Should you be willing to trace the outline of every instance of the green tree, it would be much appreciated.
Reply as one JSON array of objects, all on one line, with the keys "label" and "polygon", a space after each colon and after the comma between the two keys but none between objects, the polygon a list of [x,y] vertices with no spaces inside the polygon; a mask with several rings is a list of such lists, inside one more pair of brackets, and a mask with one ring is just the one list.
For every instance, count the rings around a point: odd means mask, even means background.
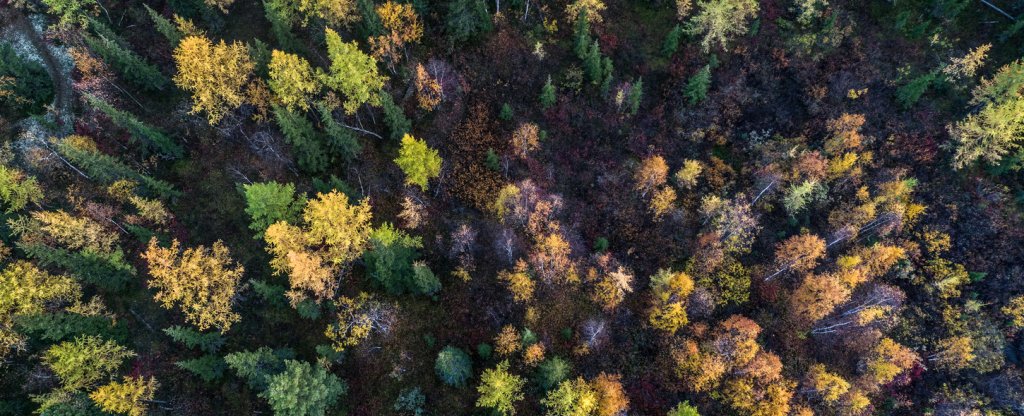
[{"label": "green tree", "polygon": [[477,389],[479,394],[476,407],[489,408],[502,415],[506,416],[515,414],[515,403],[524,399],[523,388],[526,382],[520,377],[508,372],[509,365],[508,361],[503,361],[494,368],[485,370],[481,376],[481,382]]},{"label": "green tree", "polygon": [[47,6],[49,13],[58,17],[60,26],[76,25],[85,26],[90,19],[90,15],[96,13],[97,4],[95,0],[43,0],[42,3]]},{"label": "green tree", "polygon": [[570,374],[571,368],[567,361],[559,357],[553,357],[544,360],[537,368],[536,381],[539,386],[545,391],[553,388],[563,381],[567,379]]},{"label": "green tree", "polygon": [[667,57],[671,57],[678,49],[680,41],[684,33],[684,29],[681,25],[677,24],[673,28],[666,36],[662,48],[662,53]]},{"label": "green tree", "polygon": [[410,186],[415,185],[419,186],[421,190],[426,191],[428,187],[428,180],[440,176],[441,165],[442,161],[437,151],[428,147],[425,141],[417,139],[407,133],[402,139],[399,151],[399,156],[395,161],[405,174],[405,184]]},{"label": "green tree", "polygon": [[331,154],[337,154],[343,157],[346,161],[350,161],[356,158],[362,150],[362,146],[355,135],[351,130],[340,123],[334,118],[332,109],[326,104],[320,101],[316,106],[320,114],[320,118]]},{"label": "green tree", "polygon": [[189,348],[198,348],[207,353],[213,354],[224,344],[225,340],[221,333],[215,332],[201,333],[190,328],[182,326],[174,326],[163,329],[163,332],[177,342]]},{"label": "green tree", "polygon": [[126,359],[134,357],[134,353],[112,341],[105,340],[95,336],[81,336],[72,341],[67,341],[53,346],[46,351],[43,356],[43,361],[58,377],[61,381],[63,388],[68,391],[92,388],[115,373],[121,366]]},{"label": "green tree", "polygon": [[395,103],[392,96],[385,91],[380,91],[380,99],[385,121],[389,129],[391,139],[395,140],[399,140],[411,131],[411,123],[405,115],[401,107]]},{"label": "green tree", "polygon": [[273,350],[267,347],[261,347],[253,351],[243,351],[227,354],[224,358],[227,365],[254,390],[261,391],[266,390],[271,377],[285,371],[285,361],[294,358],[294,352],[288,349]]},{"label": "green tree", "polygon": [[724,49],[732,38],[747,33],[749,20],[757,15],[759,8],[758,0],[704,0],[697,3],[697,12],[688,23],[687,29],[691,34],[704,34],[701,44],[704,51],[708,52],[714,45]]},{"label": "green tree", "polygon": [[374,282],[392,294],[410,293],[432,295],[439,289],[440,283],[433,274],[426,270],[429,275],[424,276],[424,270],[417,271],[418,264],[414,263],[419,256],[418,249],[422,248],[421,238],[408,235],[403,231],[395,228],[389,223],[384,223],[370,234],[370,248],[363,255],[368,274]]},{"label": "green tree", "polygon": [[104,185],[109,185],[119,180],[128,179],[140,182],[154,194],[160,196],[176,196],[177,194],[169,183],[139,173],[128,166],[116,157],[101,153],[92,139],[82,136],[71,135],[62,139],[51,139],[57,152],[62,156],[83,175]]},{"label": "green tree", "polygon": [[327,409],[335,405],[342,394],[346,393],[347,387],[345,383],[322,367],[299,361],[291,360],[286,360],[284,371],[279,374],[270,377],[267,389],[259,395],[268,400],[276,416],[321,416],[326,414]]},{"label": "green tree", "polygon": [[546,110],[555,104],[557,99],[555,86],[553,85],[551,77],[549,75],[545,84],[542,88],[540,96],[540,102],[543,110]]},{"label": "green tree", "polygon": [[273,181],[269,182],[257,183],[242,185],[246,204],[245,212],[251,217],[250,229],[255,232],[255,238],[262,239],[265,231],[269,226],[279,221],[283,221],[291,223],[298,221],[306,201],[304,197],[296,197],[295,188],[292,183],[282,184]]},{"label": "green tree", "polygon": [[627,106],[627,112],[631,115],[636,115],[639,109],[641,103],[643,92],[643,81],[642,78],[631,86],[626,102]]},{"label": "green tree", "polygon": [[267,0],[263,2],[265,18],[270,24],[270,32],[279,45],[287,50],[297,50],[301,44],[298,39],[292,31],[292,28],[297,18],[289,0]]},{"label": "green tree", "polygon": [[183,149],[168,136],[157,129],[143,122],[130,113],[116,109],[108,103],[94,96],[86,95],[86,99],[92,106],[108,116],[114,124],[128,131],[133,139],[140,142],[150,151],[167,158],[180,158],[183,154]]},{"label": "green tree", "polygon": [[680,403],[674,408],[670,410],[667,414],[667,416],[700,416],[699,412],[694,406],[690,405],[688,401],[685,401]]},{"label": "green tree", "polygon": [[172,47],[176,47],[184,36],[181,30],[172,22],[168,19],[162,16],[157,12],[151,8],[147,4],[143,4],[156,30],[164,36],[169,42]]},{"label": "green tree", "polygon": [[175,366],[194,374],[207,383],[220,379],[223,375],[225,368],[225,362],[221,357],[211,354],[207,354],[197,358],[184,360],[175,362]]},{"label": "green tree", "polygon": [[54,90],[51,78],[42,65],[25,59],[18,55],[10,44],[0,41],[0,115],[17,119],[30,114],[40,114],[44,112],[46,106],[53,100]]},{"label": "green tree", "polygon": [[486,4],[483,0],[454,0],[448,3],[447,15],[445,21],[445,31],[450,42],[457,46],[464,44],[493,29],[491,17]]},{"label": "green tree", "polygon": [[971,104],[981,109],[960,121],[948,126],[952,141],[948,146],[954,150],[953,164],[957,170],[981,160],[992,165],[1000,163],[1006,155],[1019,151],[1021,142],[1024,137],[1024,60],[1018,60],[1002,67],[991,79],[984,80],[974,90]]},{"label": "green tree", "polygon": [[379,74],[376,60],[360,50],[355,42],[344,42],[336,32],[328,28],[325,33],[329,58],[331,62],[328,74],[318,70],[319,76],[324,85],[343,94],[346,99],[343,106],[347,114],[354,114],[358,108],[364,104],[375,106],[381,106],[380,95],[387,77]]},{"label": "green tree", "polygon": [[439,378],[447,385],[460,387],[465,385],[468,380],[472,375],[472,362],[468,354],[458,348],[451,346],[447,346],[440,351],[435,361],[435,371]]},{"label": "green tree", "polygon": [[710,65],[706,65],[693,76],[689,79],[685,88],[684,93],[687,97],[691,106],[705,99],[711,82],[711,70]]},{"label": "green tree", "polygon": [[320,132],[316,130],[313,124],[304,113],[290,110],[285,107],[274,105],[273,110],[277,123],[295,155],[300,168],[307,172],[314,173],[322,172],[330,163],[330,155],[324,147],[324,141]]},{"label": "green tree", "polygon": [[560,383],[557,388],[551,390],[541,402],[547,409],[547,415],[552,416],[587,416],[593,414],[597,409],[599,401],[598,393],[589,383],[582,378],[578,378],[574,380],[567,380]]},{"label": "green tree", "polygon": [[140,56],[124,46],[116,39],[106,37],[102,35],[95,37],[86,35],[83,39],[90,49],[94,52],[119,73],[123,79],[141,88],[151,91],[163,90],[170,81],[154,66],[146,61]]}]

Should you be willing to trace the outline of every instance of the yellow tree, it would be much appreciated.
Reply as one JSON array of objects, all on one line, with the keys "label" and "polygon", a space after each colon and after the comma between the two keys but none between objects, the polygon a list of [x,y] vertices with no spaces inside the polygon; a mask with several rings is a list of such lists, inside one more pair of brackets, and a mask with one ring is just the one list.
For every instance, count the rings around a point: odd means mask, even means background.
[{"label": "yellow tree", "polygon": [[673,333],[688,323],[688,318],[685,308],[686,299],[694,289],[693,279],[685,273],[662,269],[657,272],[651,279],[652,305],[648,313],[648,321],[655,328],[668,332]]},{"label": "yellow tree", "polygon": [[850,383],[837,374],[829,372],[823,364],[814,364],[808,371],[804,383],[806,389],[809,394],[813,394],[827,404],[832,405],[837,403],[850,389]]},{"label": "yellow tree", "polygon": [[142,256],[147,262],[151,278],[148,283],[149,287],[158,290],[154,297],[165,308],[169,309],[177,305],[183,309],[187,320],[201,330],[213,327],[225,333],[235,321],[239,320],[241,316],[231,310],[239,282],[244,272],[244,268],[233,261],[227,247],[217,240],[210,249],[203,246],[182,250],[178,241],[174,239],[170,248],[161,248],[154,237],[150,242],[147,250]]},{"label": "yellow tree", "polygon": [[420,108],[429,111],[433,109],[440,103],[443,98],[443,92],[442,87],[438,81],[428,72],[422,64],[417,64],[415,79],[415,83],[417,98]]},{"label": "yellow tree", "polygon": [[499,280],[503,281],[513,296],[513,300],[517,302],[527,302],[532,299],[535,287],[535,283],[528,273],[528,266],[525,261],[519,260],[516,265],[515,269],[511,271],[501,271],[498,275]]},{"label": "yellow tree", "polygon": [[318,194],[316,198],[308,202],[303,212],[303,224],[299,226],[280,221],[270,226],[263,237],[268,245],[267,250],[273,257],[270,265],[277,274],[288,275],[291,287],[288,295],[294,305],[311,297],[321,301],[334,298],[338,283],[338,277],[351,262],[360,256],[366,247],[371,230],[371,215],[369,202],[365,199],[358,204],[350,204],[347,196],[337,190],[326,194]]},{"label": "yellow tree", "polygon": [[641,192],[641,196],[646,196],[646,194],[662,185],[666,182],[668,175],[668,167],[664,158],[660,156],[651,156],[642,161],[634,175],[636,189]]},{"label": "yellow tree", "polygon": [[891,382],[895,377],[914,366],[921,359],[913,351],[906,347],[897,343],[889,338],[884,338],[879,343],[869,354],[865,360],[866,373],[865,378],[874,385],[880,385]]},{"label": "yellow tree", "polygon": [[380,5],[376,9],[385,32],[384,34],[369,39],[373,55],[378,58],[387,60],[390,68],[394,71],[394,65],[400,61],[405,51],[406,45],[419,41],[424,31],[422,23],[411,4],[400,4],[389,0],[384,4]]},{"label": "yellow tree", "polygon": [[380,92],[388,78],[379,74],[376,60],[372,57],[363,53],[355,42],[344,42],[336,32],[326,28],[325,35],[329,57],[331,61],[330,72],[324,73],[318,70],[318,76],[324,85],[345,95],[344,110],[349,114],[354,114],[361,105],[366,104],[381,106]]},{"label": "yellow tree", "polygon": [[192,113],[206,112],[210,124],[216,124],[228,113],[243,104],[245,100],[244,88],[253,72],[254,65],[245,46],[239,42],[228,44],[222,40],[216,45],[204,36],[188,36],[180,42],[173,55],[178,71],[174,78],[175,83],[181,88],[191,93],[193,101]]},{"label": "yellow tree", "polygon": [[319,84],[309,63],[300,56],[280,51],[274,50],[271,55],[271,59],[268,66],[269,72],[269,86],[279,101],[287,108],[294,109],[309,110],[309,98],[319,90]]},{"label": "yellow tree", "polygon": [[155,378],[133,377],[125,377],[122,382],[112,382],[93,391],[89,396],[104,412],[115,413],[130,416],[146,416],[146,402],[152,400],[158,387],[158,383]]}]

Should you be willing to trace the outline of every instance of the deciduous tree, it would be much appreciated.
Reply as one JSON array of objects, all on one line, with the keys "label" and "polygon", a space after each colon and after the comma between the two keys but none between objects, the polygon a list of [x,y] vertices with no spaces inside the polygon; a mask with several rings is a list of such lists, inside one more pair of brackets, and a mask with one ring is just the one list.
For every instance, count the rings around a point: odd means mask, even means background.
[{"label": "deciduous tree", "polygon": [[426,191],[430,179],[438,177],[440,173],[442,160],[435,149],[431,149],[424,140],[415,138],[407,133],[402,139],[399,151],[399,156],[395,161],[405,174],[406,178],[405,183],[410,186],[415,185],[419,186],[421,190]]},{"label": "deciduous tree", "polygon": [[177,85],[192,94],[193,102],[192,113],[206,112],[210,124],[217,124],[226,114],[245,103],[244,87],[247,83],[254,69],[254,65],[244,45],[238,42],[228,44],[221,40],[219,44],[215,44],[205,37],[192,35],[183,39],[174,52],[174,57],[178,71],[174,78]]},{"label": "deciduous tree", "polygon": [[150,241],[147,251],[142,255],[148,264],[150,277],[149,287],[158,290],[154,297],[165,308],[169,309],[177,305],[183,309],[187,320],[201,330],[216,328],[225,333],[241,317],[232,308],[240,280],[244,272],[244,268],[232,260],[227,247],[220,241],[215,242],[211,248],[201,246],[182,250],[178,241],[174,240],[170,248],[161,248],[155,237]]}]

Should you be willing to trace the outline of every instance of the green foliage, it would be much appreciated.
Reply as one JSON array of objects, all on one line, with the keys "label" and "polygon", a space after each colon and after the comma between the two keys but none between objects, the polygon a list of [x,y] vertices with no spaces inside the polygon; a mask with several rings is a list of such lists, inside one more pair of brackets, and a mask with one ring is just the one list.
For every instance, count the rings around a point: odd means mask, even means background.
[{"label": "green foliage", "polygon": [[360,50],[355,42],[343,42],[339,35],[331,29],[327,29],[325,34],[326,38],[328,56],[331,60],[330,73],[318,72],[324,85],[343,94],[346,99],[343,106],[347,114],[354,114],[358,108],[364,104],[375,106],[381,106],[380,98],[386,77],[379,74],[376,60]]},{"label": "green foliage", "polygon": [[300,168],[307,172],[314,173],[320,173],[329,166],[330,158],[324,147],[323,138],[315,128],[312,122],[302,113],[274,105],[273,110],[277,123],[296,156],[297,162]]},{"label": "green foliage", "polygon": [[694,34],[704,34],[701,44],[703,49],[706,53],[714,46],[724,49],[732,38],[747,33],[749,20],[757,15],[759,4],[757,0],[704,0],[696,3],[698,12],[688,21],[687,32]]},{"label": "green foliage", "polygon": [[9,43],[0,43],[0,115],[16,119],[33,114],[41,114],[45,112],[45,107],[54,99],[54,88],[49,75],[43,66],[18,56]]},{"label": "green foliage", "polygon": [[462,350],[449,345],[442,349],[439,353],[435,361],[435,371],[438,377],[446,384],[450,386],[463,387],[472,375],[472,362],[470,356]]},{"label": "green foliage", "polygon": [[69,340],[81,336],[97,336],[122,342],[128,340],[127,328],[123,325],[118,325],[114,319],[110,316],[98,314],[87,314],[76,312],[59,312],[55,313],[41,313],[16,316],[14,322],[18,331],[40,341],[51,343]]},{"label": "green foliage", "polygon": [[245,211],[251,219],[249,228],[256,233],[254,238],[262,240],[265,230],[271,225],[279,221],[293,223],[297,222],[306,203],[305,197],[296,197],[294,184],[289,183],[283,184],[272,182],[255,183],[242,186],[246,203]]},{"label": "green foliage", "polygon": [[406,175],[405,183],[410,186],[413,185],[419,186],[421,190],[426,191],[428,187],[428,181],[439,176],[442,162],[437,150],[430,148],[424,140],[414,138],[413,136],[407,134],[402,139],[398,158],[394,160]]},{"label": "green foliage", "polygon": [[500,159],[496,152],[492,148],[488,148],[488,151],[486,155],[485,164],[489,169],[496,172],[500,172],[501,169],[500,164]]},{"label": "green foliage", "polygon": [[90,248],[75,251],[41,244],[23,244],[19,243],[18,247],[24,251],[27,257],[34,259],[42,266],[55,266],[65,270],[69,273],[82,280],[112,292],[117,292],[123,289],[126,283],[135,277],[137,271],[127,261],[124,257],[124,252],[119,248],[109,252],[103,252]]},{"label": "green foliage", "polygon": [[96,37],[86,35],[83,39],[89,48],[120,74],[123,79],[141,88],[152,91],[163,90],[170,81],[157,68],[147,62],[139,55],[123,46],[116,40],[102,36]]},{"label": "green foliage", "polygon": [[684,33],[683,27],[677,23],[673,28],[666,36],[662,48],[662,53],[667,57],[671,57],[678,50],[680,41]]},{"label": "green foliage", "polygon": [[674,408],[670,410],[667,414],[667,416],[700,416],[699,412],[695,407],[690,405],[688,401],[685,401],[680,403]]},{"label": "green foliage", "polygon": [[553,85],[552,80],[549,75],[545,84],[542,88],[541,94],[539,99],[543,110],[547,110],[556,103],[557,99],[555,86]]},{"label": "green foliage", "polygon": [[112,341],[108,341],[96,336],[81,336],[72,341],[66,341],[56,345],[47,350],[43,357],[44,363],[58,376],[64,389],[69,391],[91,388],[113,375],[126,359],[134,357],[134,353]]},{"label": "green foliage", "polygon": [[320,114],[320,119],[325,132],[328,145],[332,154],[338,154],[347,161],[351,161],[357,157],[361,151],[362,147],[353,131],[347,128],[333,118],[331,109],[323,103],[318,103],[317,108]]},{"label": "green foliage", "polygon": [[319,366],[313,366],[308,363],[292,360],[285,360],[285,371],[270,378],[267,390],[259,395],[266,398],[274,412],[278,416],[321,416],[326,414],[327,409],[335,405],[342,394],[346,393],[347,387],[343,381]]},{"label": "green foliage", "polygon": [[990,79],[984,80],[973,92],[974,97],[971,102],[979,111],[948,127],[952,140],[949,146],[955,150],[954,159],[954,167],[959,169],[972,164],[979,160],[992,165],[998,164],[1006,156],[1021,151],[1020,143],[1024,137],[1024,60],[1019,60],[1004,66]]},{"label": "green foliage", "polygon": [[937,72],[929,72],[915,78],[905,85],[901,86],[897,91],[897,99],[904,109],[908,109],[917,103],[920,98],[937,79]]},{"label": "green foliage", "polygon": [[183,149],[169,137],[157,129],[143,122],[130,113],[116,109],[108,103],[94,96],[86,95],[86,100],[95,108],[107,115],[114,124],[128,131],[133,140],[141,142],[148,151],[158,154],[166,158],[180,158],[183,154]]},{"label": "green foliage", "polygon": [[514,115],[513,110],[510,104],[506,102],[502,106],[499,113],[499,118],[505,121],[511,121]]},{"label": "green foliage", "polygon": [[3,165],[0,165],[0,199],[6,207],[5,212],[9,214],[23,209],[30,204],[39,204],[43,198],[43,192],[35,178],[27,175],[20,170]]},{"label": "green foliage", "polygon": [[83,26],[89,21],[89,14],[94,12],[97,4],[95,0],[42,0],[42,3],[47,6],[49,13],[59,18],[59,26],[65,26],[76,25]]},{"label": "green foliage", "polygon": [[411,121],[405,115],[401,107],[395,103],[392,97],[389,93],[382,91],[380,95],[381,106],[384,115],[385,123],[389,129],[391,139],[396,141],[400,140],[412,130]]},{"label": "green foliage", "polygon": [[818,181],[812,180],[808,180],[798,184],[792,184],[786,191],[783,201],[783,205],[787,213],[792,217],[794,217],[806,209],[807,205],[812,202],[818,200],[823,200],[826,196],[827,190]]},{"label": "green foliage", "polygon": [[481,343],[476,346],[477,355],[481,358],[485,360],[489,359],[491,356],[493,351],[493,347],[489,344],[485,343]]},{"label": "green foliage", "polygon": [[477,389],[479,396],[476,403],[476,407],[489,408],[503,416],[515,414],[515,403],[524,399],[523,388],[526,382],[520,377],[508,372],[509,365],[508,361],[503,361],[494,368],[485,370],[481,376],[481,382]]},{"label": "green foliage", "polygon": [[288,349],[273,350],[267,347],[261,347],[254,351],[244,351],[227,354],[224,358],[225,363],[234,371],[237,376],[245,380],[252,390],[262,391],[267,388],[270,377],[285,371],[285,360],[293,359],[295,355],[292,350]]},{"label": "green foliage", "polygon": [[589,48],[592,40],[590,36],[591,29],[590,26],[590,20],[587,16],[587,9],[583,8],[576,20],[573,35],[573,51],[578,58],[583,59],[589,52]]},{"label": "green foliage", "polygon": [[636,115],[640,106],[643,94],[643,81],[642,78],[637,80],[637,82],[633,84],[626,99],[627,111],[629,115]]},{"label": "green foliage", "polygon": [[393,406],[393,409],[400,414],[416,416],[422,416],[426,414],[426,410],[424,409],[426,398],[419,387],[408,389],[401,391]]},{"label": "green foliage", "polygon": [[178,194],[169,183],[139,173],[132,169],[115,157],[101,153],[90,139],[80,136],[70,136],[63,139],[53,139],[57,151],[73,165],[89,178],[102,184],[109,185],[119,180],[125,179],[134,180],[140,182],[154,195],[164,197],[174,196]]},{"label": "green foliage", "polygon": [[684,91],[684,95],[688,98],[690,105],[694,105],[705,99],[711,82],[711,70],[710,65],[706,65],[693,76],[689,79]]},{"label": "green foliage", "polygon": [[169,42],[171,47],[176,47],[184,36],[184,35],[173,22],[162,16],[148,5],[144,3],[143,5],[154,25],[155,29],[165,37]]},{"label": "green foliage", "polygon": [[535,379],[538,386],[543,390],[549,390],[568,378],[570,374],[571,368],[568,362],[559,357],[546,358],[538,367]]},{"label": "green foliage", "polygon": [[595,240],[593,249],[595,253],[601,254],[606,252],[609,248],[610,244],[606,237],[600,237]]},{"label": "green foliage", "polygon": [[294,51],[299,49],[301,44],[299,40],[291,30],[295,16],[293,16],[292,6],[288,4],[287,0],[266,0],[263,2],[265,17],[270,24],[270,32],[280,47],[285,50]]},{"label": "green foliage", "polygon": [[716,295],[717,303],[720,305],[730,304],[735,305],[740,305],[748,302],[751,282],[751,278],[750,271],[732,256],[726,256],[723,260],[721,265],[712,275],[704,275],[697,279],[698,285],[712,290]]},{"label": "green foliage", "polygon": [[493,27],[486,3],[482,0],[453,0],[448,5],[447,15],[445,19],[445,31],[451,44],[455,46],[459,46],[472,40],[484,33],[490,31]]},{"label": "green foliage", "polygon": [[222,335],[218,332],[201,333],[188,327],[180,326],[172,326],[162,330],[175,341],[182,344],[189,349],[198,348],[206,353],[213,354],[223,345],[225,341]]},{"label": "green foliage", "polygon": [[433,295],[440,287],[440,283],[429,269],[422,265],[414,265],[414,261],[419,257],[418,249],[422,248],[421,238],[408,235],[404,231],[395,228],[388,222],[373,230],[370,236],[370,248],[362,255],[367,268],[367,273],[374,283],[382,287],[391,294],[411,293],[416,294]]},{"label": "green foliage", "polygon": [[190,372],[196,375],[205,382],[209,383],[213,381],[218,380],[222,377],[225,369],[225,363],[223,359],[213,354],[207,354],[198,358],[185,360],[176,362],[175,365],[180,368]]},{"label": "green foliage", "polygon": [[553,390],[549,391],[546,397],[540,401],[547,409],[547,415],[552,416],[569,416],[590,415],[596,410],[598,403],[598,398],[597,393],[582,377],[574,380],[567,380],[562,382]]}]

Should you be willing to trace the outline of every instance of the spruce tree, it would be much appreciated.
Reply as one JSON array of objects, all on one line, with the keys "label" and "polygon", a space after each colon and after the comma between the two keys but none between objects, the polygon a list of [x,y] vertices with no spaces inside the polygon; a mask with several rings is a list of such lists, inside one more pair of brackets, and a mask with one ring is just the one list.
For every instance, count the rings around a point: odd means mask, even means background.
[{"label": "spruce tree", "polygon": [[127,130],[133,139],[140,142],[150,151],[161,155],[167,158],[180,158],[183,154],[182,148],[169,137],[155,128],[143,122],[130,113],[116,109],[108,103],[94,96],[86,95],[87,101],[94,107],[109,117],[113,123]]}]

